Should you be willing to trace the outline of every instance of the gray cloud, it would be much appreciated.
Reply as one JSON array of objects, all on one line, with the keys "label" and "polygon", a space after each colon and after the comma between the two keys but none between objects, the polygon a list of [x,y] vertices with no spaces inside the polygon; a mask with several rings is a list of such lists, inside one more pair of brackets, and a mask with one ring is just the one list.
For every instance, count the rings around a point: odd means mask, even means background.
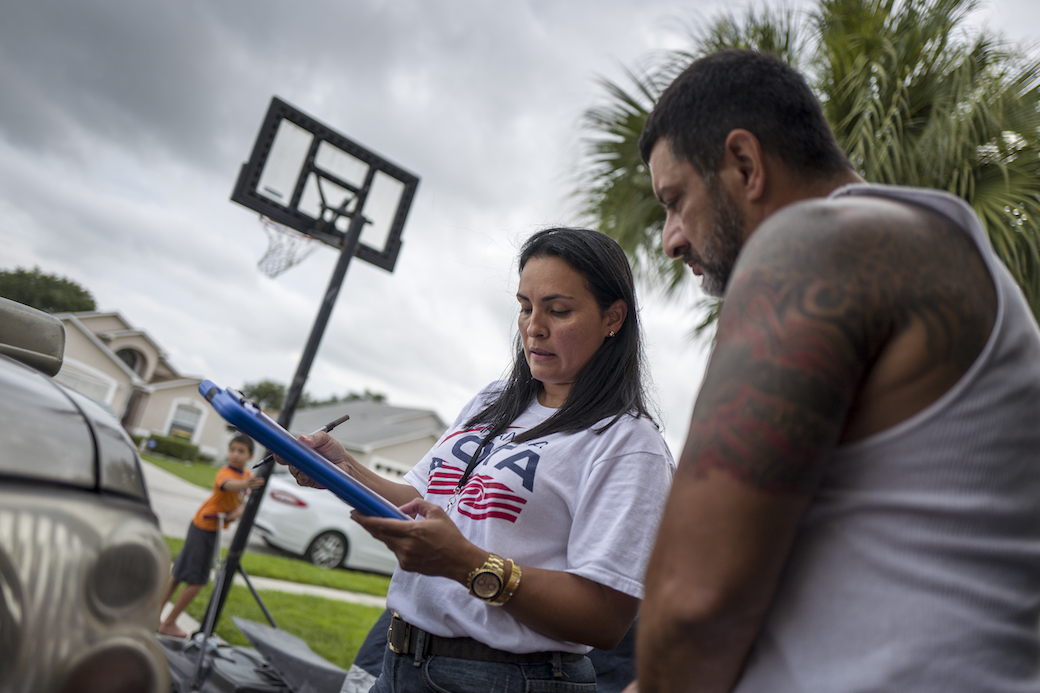
[{"label": "gray cloud", "polygon": [[[474,391],[503,372],[510,357],[515,319],[515,253],[524,236],[546,224],[575,222],[569,180],[578,164],[581,112],[601,96],[597,76],[621,77],[621,68],[675,40],[680,18],[731,8],[719,0],[597,0],[505,2],[402,0],[314,1],[232,0],[141,3],[124,0],[5,0],[0,12],[0,267],[33,266],[70,277],[92,290],[102,309],[117,310],[164,345],[177,368],[233,386],[265,378],[289,381],[323,294],[337,253],[326,246],[274,281],[254,268],[266,244],[254,214],[227,201],[240,165],[246,159],[271,96],[275,94],[422,177],[397,269],[393,274],[353,262],[307,388],[319,396],[369,388],[386,392],[394,402],[434,408],[448,420]],[[705,355],[685,342],[689,310],[642,297],[654,377],[670,444],[679,451]],[[1016,13],[988,15],[1011,33],[1036,24],[1038,10],[1027,0],[1001,0]]]}]

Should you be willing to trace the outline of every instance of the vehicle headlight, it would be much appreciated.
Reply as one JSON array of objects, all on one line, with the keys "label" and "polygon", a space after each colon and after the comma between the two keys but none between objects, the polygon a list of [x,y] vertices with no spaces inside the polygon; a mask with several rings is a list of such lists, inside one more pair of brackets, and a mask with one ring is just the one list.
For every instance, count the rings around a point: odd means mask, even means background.
[{"label": "vehicle headlight", "polygon": [[23,599],[20,581],[13,565],[8,556],[0,548],[0,690],[7,690],[7,685],[12,675],[19,657],[22,639],[21,632],[23,617]]},{"label": "vehicle headlight", "polygon": [[134,693],[169,690],[169,676],[165,657],[156,645],[151,649],[138,638],[111,638],[102,644],[82,654],[72,665],[68,674],[57,690],[58,693]]},{"label": "vehicle headlight", "polygon": [[[151,526],[142,526],[137,523],[128,523],[121,526],[114,535],[109,537],[90,568],[84,583],[87,597],[92,608],[98,616],[111,621],[123,621],[127,613],[149,608],[149,600],[154,600],[168,577],[168,561],[165,557],[165,544],[157,545]],[[156,603],[151,606],[161,606]]]},{"label": "vehicle headlight", "polygon": [[0,689],[6,693],[130,693],[167,693],[170,683],[165,657],[155,637],[163,586],[169,571],[169,553],[153,520],[141,504],[74,491],[10,487],[0,489]]}]

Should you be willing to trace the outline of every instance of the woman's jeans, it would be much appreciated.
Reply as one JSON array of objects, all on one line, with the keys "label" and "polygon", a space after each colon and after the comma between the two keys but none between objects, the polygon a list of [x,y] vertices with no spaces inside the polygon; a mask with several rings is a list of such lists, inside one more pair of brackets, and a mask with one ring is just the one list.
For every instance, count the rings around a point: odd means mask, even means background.
[{"label": "woman's jeans", "polygon": [[552,692],[557,693],[594,693],[596,689],[595,671],[588,657],[576,662],[549,661],[545,663],[529,664],[500,663],[466,660],[442,656],[400,655],[393,652],[387,647],[384,653],[382,672],[369,693],[504,693]]}]

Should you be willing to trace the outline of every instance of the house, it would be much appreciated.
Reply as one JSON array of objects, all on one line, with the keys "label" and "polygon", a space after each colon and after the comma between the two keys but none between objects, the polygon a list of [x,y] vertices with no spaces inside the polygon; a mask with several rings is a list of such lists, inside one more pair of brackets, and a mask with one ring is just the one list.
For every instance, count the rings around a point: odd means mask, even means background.
[{"label": "house", "polygon": [[178,373],[158,344],[146,333],[133,327],[117,312],[80,312],[54,315],[64,324],[66,336],[63,365],[54,379],[66,386],[107,406],[131,434],[175,436],[187,439],[199,447],[200,453],[216,458],[226,449],[226,423],[197,392],[201,378],[185,376]]},{"label": "house", "polygon": [[339,440],[358,462],[387,478],[398,481],[408,471],[431,449],[447,427],[434,411],[399,407],[368,400],[355,400],[297,410],[289,430],[296,435],[310,433],[346,414],[351,418],[333,430],[330,435]]},{"label": "house", "polygon": [[[147,333],[132,327],[118,312],[81,312],[55,315],[65,326],[65,348],[63,365],[54,380],[107,406],[132,434],[144,436],[153,435],[176,436],[188,439],[205,455],[220,459],[231,436],[224,421],[197,391],[202,378],[180,375],[159,346]],[[393,406],[367,400],[358,400],[297,410],[291,428],[294,434],[309,433],[347,413],[351,418],[332,433],[358,461],[388,478],[399,479],[433,446],[447,428],[434,411]]]}]

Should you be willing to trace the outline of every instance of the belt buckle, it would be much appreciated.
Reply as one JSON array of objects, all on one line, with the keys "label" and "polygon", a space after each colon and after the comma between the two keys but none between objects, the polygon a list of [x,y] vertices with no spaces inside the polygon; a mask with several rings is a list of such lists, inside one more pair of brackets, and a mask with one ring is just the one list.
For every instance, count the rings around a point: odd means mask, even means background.
[{"label": "belt buckle", "polygon": [[[407,649],[410,638],[410,631],[411,625],[403,620],[395,612],[392,617],[391,623],[388,629],[387,639],[390,650],[396,654],[402,655],[407,654]],[[394,639],[395,623],[404,625],[402,636],[403,649],[398,649],[394,643]]]}]

